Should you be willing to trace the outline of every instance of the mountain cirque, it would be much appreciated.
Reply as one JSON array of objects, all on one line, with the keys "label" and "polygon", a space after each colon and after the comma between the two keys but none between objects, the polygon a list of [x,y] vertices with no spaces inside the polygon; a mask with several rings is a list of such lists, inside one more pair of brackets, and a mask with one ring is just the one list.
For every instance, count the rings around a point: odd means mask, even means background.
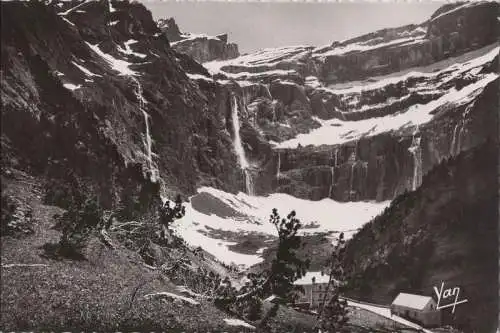
[{"label": "mountain cirque", "polygon": [[[214,37],[182,33],[173,20],[156,21],[141,3],[116,1],[37,2],[2,2],[2,11],[2,177],[9,179],[21,173],[28,184],[38,182],[48,189],[48,204],[65,207],[72,189],[81,187],[98,196],[103,209],[113,211],[124,197],[132,197],[135,210],[145,214],[155,209],[159,199],[153,195],[158,189],[165,198],[179,193],[189,199],[187,220],[173,227],[194,247],[199,238],[219,261],[230,260],[227,255],[262,262],[274,235],[265,224],[270,207],[283,203],[302,208],[307,234],[347,231],[352,237],[349,260],[354,275],[373,270],[392,287],[376,279],[371,282],[381,286],[380,292],[365,293],[369,299],[386,302],[395,284],[419,289],[435,281],[431,271],[440,263],[412,263],[412,268],[424,270],[422,281],[404,281],[393,272],[400,257],[388,254],[404,249],[403,256],[426,245],[414,240],[423,234],[425,240],[434,242],[433,231],[443,236],[446,224],[438,223],[442,216],[436,213],[430,217],[437,223],[420,225],[418,217],[426,214],[419,205],[404,210],[410,199],[429,201],[460,177],[460,190],[470,191],[463,199],[468,211],[455,219],[469,229],[470,215],[484,207],[474,199],[474,194],[497,185],[469,172],[481,173],[473,157],[491,163],[484,155],[492,141],[498,145],[498,2],[479,2],[443,5],[426,23],[383,30],[323,47],[301,46],[266,49],[240,56],[236,44],[227,43],[226,34]],[[370,226],[401,218],[401,225],[388,231],[377,231],[378,242],[370,243],[369,227],[356,231],[377,214],[382,214]],[[463,234],[458,233],[442,245],[458,253],[457,262],[475,261],[473,256],[458,258]],[[389,245],[386,241],[408,226],[412,230],[406,242]],[[443,266],[438,275],[469,281],[469,277],[455,273],[452,266]],[[16,259],[16,243],[11,241],[1,256]],[[58,210],[35,201],[41,217]],[[444,199],[430,206],[435,212],[450,202]],[[480,235],[468,240],[472,249],[481,242]],[[396,198],[404,203],[381,212]],[[372,257],[357,259],[361,247]],[[477,272],[490,269],[477,260]],[[476,312],[473,323],[479,323],[481,314]],[[492,172],[485,164],[485,178]],[[454,175],[445,178],[447,169]],[[221,319],[213,327],[224,325]],[[140,280],[141,272],[133,270]]]}]

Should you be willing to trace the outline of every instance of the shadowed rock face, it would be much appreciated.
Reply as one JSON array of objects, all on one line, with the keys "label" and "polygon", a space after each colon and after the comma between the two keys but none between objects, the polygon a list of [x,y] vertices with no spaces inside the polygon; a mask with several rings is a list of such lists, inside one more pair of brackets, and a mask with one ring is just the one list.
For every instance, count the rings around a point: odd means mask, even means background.
[{"label": "shadowed rock face", "polygon": [[434,294],[433,287],[439,287],[443,281],[446,288],[461,287],[460,299],[468,299],[468,303],[458,304],[452,317],[449,309],[442,309],[444,324],[450,324],[466,332],[493,332],[497,324],[498,304],[497,286],[498,280],[498,142],[496,138],[442,162],[427,174],[419,190],[398,196],[384,212],[362,228],[348,243],[345,253],[345,265],[351,278],[347,293],[352,297],[388,305],[400,291],[408,291],[425,295]]},{"label": "shadowed rock face", "polygon": [[180,32],[179,28],[174,19],[170,17],[169,19],[159,20],[158,25],[170,42],[172,47],[179,52],[188,55],[200,63],[215,60],[223,60],[235,58],[239,56],[238,46],[234,43],[228,43],[228,38],[227,34],[223,34],[215,36],[198,35]]},{"label": "shadowed rock face", "polygon": [[[2,2],[2,9],[2,136],[3,166],[20,168],[63,181],[69,172],[96,191],[115,188],[106,200],[108,208],[117,202],[121,188],[129,186],[136,187],[148,182],[152,163],[158,167],[164,193],[171,195],[175,193],[192,194],[196,188],[203,184],[234,191],[244,188],[244,181],[232,148],[232,129],[230,122],[232,92],[230,88],[203,80],[196,81],[186,76],[186,72],[204,76],[208,72],[191,59],[174,51],[143,5],[111,1],[111,10],[106,2],[53,2],[48,6],[38,3]],[[147,159],[147,141],[151,142],[152,162]]]}]

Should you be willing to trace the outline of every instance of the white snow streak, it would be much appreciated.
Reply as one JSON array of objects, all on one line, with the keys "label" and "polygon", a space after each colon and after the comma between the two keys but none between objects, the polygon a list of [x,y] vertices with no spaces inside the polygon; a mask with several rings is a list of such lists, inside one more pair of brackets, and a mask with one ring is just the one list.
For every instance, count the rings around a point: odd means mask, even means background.
[{"label": "white snow streak", "polygon": [[64,12],[59,13],[58,15],[63,16],[67,15],[68,14],[74,10],[80,7],[89,2],[94,1],[92,0],[87,0],[69,9]]},{"label": "white snow streak", "polygon": [[68,89],[73,91],[77,89],[81,88],[81,85],[76,85],[69,83],[64,83],[63,86]]},{"label": "white snow streak", "polygon": [[63,20],[72,26],[74,26],[76,25],[64,17],[61,17]]},{"label": "white snow streak", "polygon": [[194,299],[178,295],[168,292],[157,292],[159,293],[155,293],[144,295],[144,298],[149,298],[159,296],[163,296],[168,298],[177,299],[185,302],[191,304],[196,305],[201,304],[195,300]]},{"label": "white snow streak", "polygon": [[190,79],[195,80],[200,80],[198,79],[207,80],[205,81],[213,82],[213,79],[211,78],[200,74],[196,74],[186,73],[186,74]]},{"label": "white snow streak", "polygon": [[242,320],[238,319],[224,319],[227,325],[232,326],[238,326],[245,327],[253,329],[255,329],[255,327],[247,323]]},{"label": "white snow streak", "polygon": [[124,41],[125,49],[119,46],[117,47],[118,51],[124,54],[129,55],[133,55],[140,58],[146,58],[147,56],[146,54],[138,53],[133,51],[130,47],[130,45],[139,42],[136,40],[131,39],[125,42]]},{"label": "white snow streak", "polygon": [[93,45],[87,42],[86,43],[90,48],[107,62],[109,63],[114,70],[119,72],[121,76],[122,75],[131,75],[129,76],[137,75],[137,73],[128,67],[132,64],[128,62],[123,60],[117,59],[112,56],[101,51],[98,45]]},{"label": "white snow streak", "polygon": [[72,61],[73,66],[74,65],[87,76],[91,77],[96,76],[101,77],[103,76],[93,73],[84,67],[80,65],[74,61]]}]

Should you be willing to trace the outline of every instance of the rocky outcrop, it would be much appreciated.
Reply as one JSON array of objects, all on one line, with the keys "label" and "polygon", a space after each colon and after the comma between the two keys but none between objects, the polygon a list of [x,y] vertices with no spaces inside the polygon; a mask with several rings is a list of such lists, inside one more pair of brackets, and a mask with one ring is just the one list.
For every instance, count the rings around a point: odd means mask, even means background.
[{"label": "rocky outcrop", "polygon": [[228,38],[227,34],[223,34],[215,36],[210,36],[199,34],[181,33],[178,26],[173,18],[163,20],[159,20],[158,25],[170,42],[170,45],[178,52],[188,55],[200,63],[216,60],[225,60],[235,58],[239,56],[238,46],[234,43],[228,43]]},{"label": "rocky outcrop", "polygon": [[175,18],[169,18],[167,19],[162,19],[158,20],[158,25],[168,39],[170,43],[176,42],[182,39],[181,34],[181,32],[177,24],[174,19]]}]

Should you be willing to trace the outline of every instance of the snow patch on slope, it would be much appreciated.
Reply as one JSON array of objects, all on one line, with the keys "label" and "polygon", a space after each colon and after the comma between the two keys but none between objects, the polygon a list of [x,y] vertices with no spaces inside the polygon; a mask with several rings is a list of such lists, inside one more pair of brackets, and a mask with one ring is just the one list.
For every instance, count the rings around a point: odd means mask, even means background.
[{"label": "snow patch on slope", "polygon": [[102,58],[110,65],[111,65],[112,69],[120,73],[120,75],[124,75],[129,76],[137,75],[137,72],[133,71],[134,70],[129,69],[129,66],[133,64],[123,60],[117,59],[110,55],[101,51],[98,45],[99,44],[93,45],[87,42],[85,43],[98,55]]},{"label": "snow patch on slope", "polygon": [[63,85],[65,88],[70,90],[73,91],[77,89],[81,88],[81,85],[77,85],[70,83],[64,83]]},{"label": "snow patch on slope", "polygon": [[238,326],[245,327],[253,329],[255,329],[255,327],[247,323],[242,320],[238,319],[224,319],[225,323],[230,326]]},{"label": "snow patch on slope", "polygon": [[262,251],[256,250],[255,254],[244,254],[232,251],[227,247],[238,244],[238,242],[223,240],[209,237],[211,229],[235,233],[243,237],[247,234],[260,234],[264,236],[277,237],[277,232],[274,226],[268,220],[273,208],[277,208],[283,218],[292,210],[296,210],[297,216],[304,225],[314,222],[318,227],[301,229],[300,234],[313,234],[323,232],[347,232],[355,230],[361,227],[388,206],[390,202],[337,202],[328,198],[318,201],[312,201],[296,198],[287,194],[277,193],[266,196],[250,196],[244,193],[233,194],[207,187],[198,189],[198,194],[207,195],[217,199],[223,204],[225,209],[236,212],[233,216],[218,216],[216,210],[200,212],[190,202],[186,206],[186,213],[185,217],[173,223],[172,228],[191,246],[200,246],[219,260],[227,264],[233,263],[247,267],[262,262]]},{"label": "snow patch on slope", "polygon": [[129,55],[133,55],[140,58],[146,58],[147,56],[146,54],[138,53],[133,51],[130,47],[130,45],[139,42],[136,40],[131,39],[125,42],[124,41],[125,49],[119,46],[117,47],[118,51],[124,54]]}]

